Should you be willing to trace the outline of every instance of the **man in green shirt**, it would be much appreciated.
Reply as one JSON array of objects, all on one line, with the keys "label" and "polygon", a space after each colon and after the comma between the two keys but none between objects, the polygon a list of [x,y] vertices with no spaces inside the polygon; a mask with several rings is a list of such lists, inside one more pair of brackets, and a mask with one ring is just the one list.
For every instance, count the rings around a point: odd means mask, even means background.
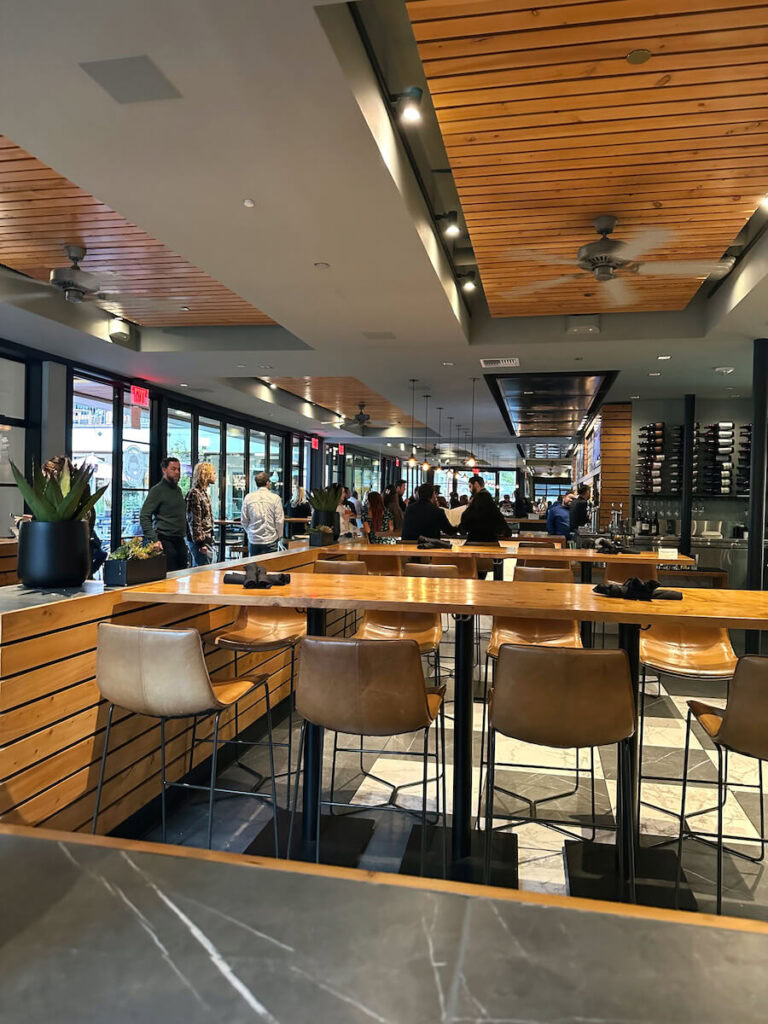
[{"label": "man in green shirt", "polygon": [[167,560],[167,570],[172,571],[186,568],[188,563],[187,559],[185,502],[183,494],[178,484],[181,472],[180,461],[172,457],[163,459],[161,463],[162,479],[149,490],[140,512],[140,522],[144,538],[150,541],[160,540]]}]

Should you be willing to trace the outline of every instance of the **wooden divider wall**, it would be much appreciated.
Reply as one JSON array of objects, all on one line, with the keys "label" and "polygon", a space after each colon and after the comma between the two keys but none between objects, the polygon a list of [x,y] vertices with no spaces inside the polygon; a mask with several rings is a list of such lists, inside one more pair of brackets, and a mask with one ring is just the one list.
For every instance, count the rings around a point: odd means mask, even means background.
[{"label": "wooden divider wall", "polygon": [[[41,825],[71,831],[90,830],[108,706],[101,698],[95,681],[97,628],[102,620],[121,624],[198,629],[204,640],[233,622],[238,608],[225,606],[122,603],[120,590],[6,613],[0,617],[0,820],[7,824]],[[99,820],[99,832],[109,832],[160,793],[159,721],[115,708]],[[267,673],[272,708],[289,693],[290,651],[238,656],[238,676],[257,668]],[[166,770],[168,779],[175,782],[189,771],[192,718],[170,720],[166,727]],[[311,572],[318,550],[305,549],[269,558],[271,571]],[[205,644],[206,663],[213,680],[234,676],[234,655]],[[241,732],[265,714],[264,689],[240,702],[238,724]],[[211,743],[196,743],[211,735],[213,724],[211,717],[198,721],[193,765],[210,757]],[[327,613],[327,634],[338,635],[343,629],[344,611]],[[221,716],[220,738],[234,737],[234,709]]]},{"label": "wooden divider wall", "polygon": [[631,516],[630,501],[630,471],[631,451],[632,407],[631,403],[610,403],[602,406],[601,411],[602,424],[601,431],[600,511],[599,516],[601,527],[608,526],[610,522],[611,505],[623,505],[625,518]]},{"label": "wooden divider wall", "polygon": [[17,569],[17,563],[18,543],[15,539],[5,538],[0,538],[0,587],[14,584],[18,582]]}]

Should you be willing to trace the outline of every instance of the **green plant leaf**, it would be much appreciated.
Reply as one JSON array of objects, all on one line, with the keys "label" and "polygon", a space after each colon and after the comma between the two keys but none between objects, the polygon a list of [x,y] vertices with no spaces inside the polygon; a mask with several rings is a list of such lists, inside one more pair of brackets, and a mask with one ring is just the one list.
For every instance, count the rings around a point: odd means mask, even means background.
[{"label": "green plant leaf", "polygon": [[37,475],[33,464],[33,479],[38,478],[41,483],[39,492],[34,484],[28,481],[12,461],[10,464],[15,481],[25,502],[30,509],[34,518],[38,521],[45,522],[56,521],[56,510],[44,495],[45,487],[45,482],[39,469]]},{"label": "green plant leaf", "polygon": [[70,463],[68,459],[65,462],[58,481],[62,496],[65,497],[69,492],[71,484],[70,467]]},{"label": "green plant leaf", "polygon": [[81,476],[72,482],[69,493],[62,501],[58,510],[60,520],[73,520],[81,518],[80,506],[85,496],[87,499],[86,491],[88,480]]},{"label": "green plant leaf", "polygon": [[60,507],[63,500],[62,494],[57,479],[50,477],[46,480],[44,496],[51,504],[56,511],[58,516]]},{"label": "green plant leaf", "polygon": [[108,488],[109,485],[105,485],[101,487],[91,496],[87,500],[78,510],[76,518],[81,519],[85,519],[91,510],[104,494]]}]

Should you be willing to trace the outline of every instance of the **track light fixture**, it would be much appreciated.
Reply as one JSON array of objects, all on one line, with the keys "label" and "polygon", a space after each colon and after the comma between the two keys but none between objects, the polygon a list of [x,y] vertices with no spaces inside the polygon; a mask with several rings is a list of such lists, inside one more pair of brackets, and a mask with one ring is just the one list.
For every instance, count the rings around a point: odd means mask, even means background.
[{"label": "track light fixture", "polygon": [[474,424],[475,402],[475,390],[478,377],[472,377],[472,402],[471,425],[471,433],[470,454],[466,461],[466,465],[471,468],[473,468],[477,465],[477,461],[474,456]]},{"label": "track light fixture", "polygon": [[443,235],[447,238],[455,238],[459,236],[461,232],[458,221],[458,215],[457,211],[450,211],[444,214],[437,214],[436,219],[441,225]]},{"label": "track light fixture", "polygon": [[475,271],[470,271],[459,276],[460,286],[465,293],[473,292],[476,288],[475,279],[476,275]]},{"label": "track light fixture", "polygon": [[423,94],[423,89],[415,86],[411,86],[402,92],[396,94],[392,94],[390,98],[392,103],[396,106],[400,121],[406,124],[411,124],[420,123],[422,119],[421,105]]}]

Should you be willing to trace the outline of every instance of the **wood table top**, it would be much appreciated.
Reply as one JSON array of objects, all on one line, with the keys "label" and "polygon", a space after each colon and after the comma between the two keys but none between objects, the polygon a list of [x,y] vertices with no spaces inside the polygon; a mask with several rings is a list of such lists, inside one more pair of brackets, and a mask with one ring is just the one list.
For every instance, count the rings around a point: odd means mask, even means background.
[{"label": "wood table top", "polygon": [[695,559],[679,554],[661,557],[657,551],[640,551],[629,554],[608,554],[588,549],[549,548],[536,545],[526,548],[525,542],[503,541],[498,546],[492,545],[469,544],[463,541],[451,541],[451,548],[418,549],[416,542],[401,542],[394,544],[337,544],[324,547],[323,551],[330,555],[344,554],[372,556],[428,557],[445,560],[461,557],[505,559],[512,558],[526,558],[550,561],[560,564],[564,561],[592,563],[664,564],[695,565]]},{"label": "wood table top", "polygon": [[660,620],[759,630],[768,628],[768,594],[763,592],[697,588],[680,590],[683,600],[643,602],[608,598],[594,593],[591,584],[516,583],[480,580],[294,573],[290,584],[265,590],[249,589],[223,582],[224,571],[210,570],[126,589],[122,601],[233,605],[334,609],[349,608],[420,612],[452,612],[456,614],[480,614],[527,618],[549,618],[647,625]]}]

